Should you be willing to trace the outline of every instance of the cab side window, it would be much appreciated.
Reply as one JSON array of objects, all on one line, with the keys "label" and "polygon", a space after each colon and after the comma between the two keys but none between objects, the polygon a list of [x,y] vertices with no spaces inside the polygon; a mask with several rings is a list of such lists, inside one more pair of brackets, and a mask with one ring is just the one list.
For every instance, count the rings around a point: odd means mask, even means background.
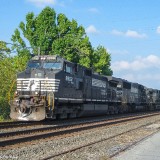
[{"label": "cab side window", "polygon": [[72,74],[73,70],[72,71],[72,66],[71,66],[67,63],[65,63],[64,69],[66,73],[68,73]]}]

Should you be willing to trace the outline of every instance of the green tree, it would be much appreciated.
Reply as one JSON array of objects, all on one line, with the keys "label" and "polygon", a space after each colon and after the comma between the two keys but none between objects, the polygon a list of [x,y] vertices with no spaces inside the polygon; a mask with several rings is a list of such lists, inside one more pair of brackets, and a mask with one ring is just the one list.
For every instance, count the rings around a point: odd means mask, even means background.
[{"label": "green tree", "polygon": [[10,54],[11,49],[7,47],[5,42],[1,41],[0,44],[0,82],[0,120],[4,119],[8,117],[9,117],[9,101],[13,98],[13,94],[15,90],[16,84],[16,74],[24,69],[28,60],[28,56],[24,54],[21,54],[21,56],[16,55],[14,56]]},{"label": "green tree", "polygon": [[63,14],[59,14],[57,17],[57,26],[58,36],[56,40],[54,42],[53,40],[52,48],[55,53],[65,58],[70,61],[77,63],[79,63],[84,66],[89,67],[91,66],[91,62],[90,58],[92,53],[92,47],[88,37],[87,36],[85,32],[85,30],[82,26],[78,26],[77,22],[75,20],[69,21],[67,17]]},{"label": "green tree", "polygon": [[17,51],[17,55],[23,57],[23,56],[27,56],[29,60],[30,56],[30,51],[26,46],[26,45],[25,41],[21,38],[20,32],[17,28],[14,33],[14,35],[12,35],[12,39],[10,40],[12,40],[14,45],[12,46],[12,50],[16,50]]},{"label": "green tree", "polygon": [[10,48],[7,47],[5,42],[4,41],[0,41],[0,59],[1,59],[7,56],[10,52]]},{"label": "green tree", "polygon": [[104,47],[99,45],[96,49],[94,49],[92,60],[92,64],[95,71],[101,74],[106,75],[111,75],[113,74],[111,69],[110,67],[111,57],[110,55]]},{"label": "green tree", "polygon": [[35,16],[33,12],[26,14],[26,22],[21,22],[18,29],[16,29],[12,37],[12,40],[14,44],[14,48],[17,48],[18,55],[25,54],[29,54],[29,50],[26,49],[26,41],[28,41],[30,45],[33,50],[34,54],[39,54],[39,47],[42,54],[56,54],[68,60],[82,65],[87,67],[91,67],[102,74],[107,74],[111,75],[112,73],[110,66],[110,55],[106,52],[104,48],[98,47],[95,51],[93,48],[85,31],[84,27],[80,25],[74,20],[69,20],[65,15],[61,13],[57,15],[56,14],[55,10],[49,7],[45,7],[39,15]]},{"label": "green tree", "polygon": [[[85,32],[85,30],[82,26],[78,26],[77,22],[74,20],[70,21],[64,14],[60,14],[56,15],[55,10],[49,7],[47,7],[37,16],[35,16],[32,12],[27,14],[26,17],[26,23],[22,22],[20,23],[19,28],[20,29],[16,29],[12,37],[12,39],[15,48],[18,48],[18,52],[26,47],[26,45],[25,41],[28,40],[30,44],[30,45],[33,49],[34,54],[38,54],[38,49],[40,46],[41,54],[56,54],[61,56],[65,58],[70,61],[82,64],[87,67],[91,67],[91,63],[90,59],[92,52],[92,47],[87,36]],[[23,39],[21,35],[22,32],[23,36],[26,40],[23,40]],[[17,47],[20,46],[22,47]]]}]

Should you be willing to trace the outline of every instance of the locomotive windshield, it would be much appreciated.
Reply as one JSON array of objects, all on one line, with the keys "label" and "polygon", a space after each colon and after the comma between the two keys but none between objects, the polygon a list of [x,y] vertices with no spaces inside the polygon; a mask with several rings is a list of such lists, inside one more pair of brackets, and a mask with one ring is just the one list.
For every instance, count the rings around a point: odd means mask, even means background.
[{"label": "locomotive windshield", "polygon": [[39,56],[36,56],[32,57],[31,62],[30,60],[27,67],[30,68],[39,68],[48,69],[52,69],[57,70],[62,68],[62,62],[58,61],[57,60],[57,56],[53,55],[43,55]]},{"label": "locomotive windshield", "polygon": [[40,67],[40,63],[35,61],[31,61],[28,63],[28,67],[31,68],[39,68]]},{"label": "locomotive windshield", "polygon": [[40,61],[31,61],[28,63],[28,67],[31,68],[37,68],[52,69],[61,69],[62,68],[62,64],[63,63],[59,62],[54,61],[56,62],[52,61],[53,62],[49,61],[45,61],[40,63]]},{"label": "locomotive windshield", "polygon": [[48,69],[61,69],[61,65],[62,66],[60,62],[44,62],[43,64],[43,68]]}]

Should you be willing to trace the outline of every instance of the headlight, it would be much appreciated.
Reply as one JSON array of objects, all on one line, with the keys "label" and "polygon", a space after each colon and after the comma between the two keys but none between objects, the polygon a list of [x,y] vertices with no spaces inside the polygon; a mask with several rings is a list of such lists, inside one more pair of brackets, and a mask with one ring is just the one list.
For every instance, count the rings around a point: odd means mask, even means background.
[{"label": "headlight", "polygon": [[17,91],[15,91],[14,96],[18,96],[19,94],[19,92]]},{"label": "headlight", "polygon": [[35,94],[38,95],[40,93],[36,91]]}]

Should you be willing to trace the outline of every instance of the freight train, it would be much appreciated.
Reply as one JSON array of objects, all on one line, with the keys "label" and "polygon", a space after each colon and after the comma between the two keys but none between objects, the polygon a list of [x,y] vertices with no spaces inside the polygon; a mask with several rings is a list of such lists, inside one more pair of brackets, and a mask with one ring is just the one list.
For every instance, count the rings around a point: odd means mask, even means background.
[{"label": "freight train", "polygon": [[56,55],[41,55],[32,57],[30,61],[29,61],[25,70],[17,75],[17,88],[15,93],[14,98],[10,103],[11,110],[10,117],[15,120],[26,121],[38,121],[46,119],[56,119],[73,118],[77,117],[98,115],[107,114],[114,114],[140,111],[149,110],[156,110],[160,108],[160,90],[148,88],[142,85],[137,83],[133,83],[123,79],[110,76],[106,76],[95,73],[90,69],[82,66],[78,64],[70,62]]}]

